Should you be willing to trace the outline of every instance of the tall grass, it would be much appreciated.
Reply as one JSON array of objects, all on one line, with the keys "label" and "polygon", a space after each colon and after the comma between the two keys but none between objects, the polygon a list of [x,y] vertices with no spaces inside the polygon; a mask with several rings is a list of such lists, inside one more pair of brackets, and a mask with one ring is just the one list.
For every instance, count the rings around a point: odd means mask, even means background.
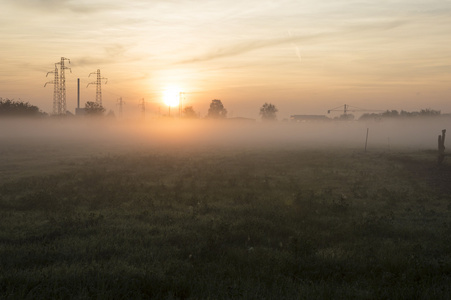
[{"label": "tall grass", "polygon": [[2,297],[8,299],[62,298],[139,299],[154,298],[171,299],[326,299],[389,299],[444,299],[450,297],[451,251],[450,195],[438,175],[445,170],[434,167],[426,154],[360,153],[350,150],[319,151],[291,149],[247,149],[221,152],[160,152],[92,158],[51,174],[19,177],[0,185],[0,244],[1,262],[0,289]]}]

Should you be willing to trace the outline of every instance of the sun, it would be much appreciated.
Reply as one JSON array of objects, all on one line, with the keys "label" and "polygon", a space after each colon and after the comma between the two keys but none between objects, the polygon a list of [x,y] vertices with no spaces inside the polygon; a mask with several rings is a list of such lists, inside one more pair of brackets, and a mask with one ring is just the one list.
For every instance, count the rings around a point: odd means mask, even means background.
[{"label": "sun", "polygon": [[166,105],[174,107],[179,105],[179,101],[180,93],[179,89],[175,88],[168,88],[163,91],[163,100]]}]

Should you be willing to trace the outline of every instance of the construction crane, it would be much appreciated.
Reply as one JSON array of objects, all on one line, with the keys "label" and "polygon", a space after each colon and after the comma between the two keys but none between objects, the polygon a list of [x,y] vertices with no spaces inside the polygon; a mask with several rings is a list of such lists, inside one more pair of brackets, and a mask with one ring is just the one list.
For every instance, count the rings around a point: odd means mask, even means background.
[{"label": "construction crane", "polygon": [[382,112],[385,110],[372,110],[364,109],[344,104],[344,105],[328,110],[328,114],[329,114],[333,111],[343,111],[343,115],[347,115],[348,112]]}]

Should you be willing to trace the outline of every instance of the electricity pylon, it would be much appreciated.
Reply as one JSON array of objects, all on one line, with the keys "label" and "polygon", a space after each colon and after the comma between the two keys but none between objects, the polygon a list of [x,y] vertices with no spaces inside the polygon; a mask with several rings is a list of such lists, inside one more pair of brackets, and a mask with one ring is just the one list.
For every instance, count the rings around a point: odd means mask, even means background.
[{"label": "electricity pylon", "polygon": [[65,75],[65,69],[69,69],[72,74],[71,69],[71,68],[65,66],[65,60],[66,60],[70,63],[70,59],[63,57],[61,57],[60,68],[60,105],[59,114],[65,114],[67,110],[66,107],[66,94]]},{"label": "electricity pylon", "polygon": [[139,105],[141,108],[142,117],[144,120],[145,116],[145,111],[146,107],[145,106],[145,101],[143,97],[140,101]]},{"label": "electricity pylon", "polygon": [[47,84],[54,84],[53,104],[53,115],[61,114],[60,113],[61,109],[60,92],[59,79],[59,75],[57,65],[57,63],[55,63],[55,70],[51,71],[46,74],[46,77],[48,77],[48,74],[53,73],[54,75],[54,80],[49,82],[44,83],[46,84],[44,86],[45,88]]},{"label": "electricity pylon", "polygon": [[122,99],[122,97],[121,97],[117,100],[117,104],[119,107],[119,116],[122,117],[123,109],[123,104],[125,104],[125,103]]},{"label": "electricity pylon", "polygon": [[97,75],[97,80],[94,82],[88,83],[87,87],[91,84],[96,84],[96,103],[103,107],[102,104],[102,99],[101,86],[101,82],[104,78],[106,80],[105,83],[106,84],[107,84],[108,78],[105,78],[101,77],[100,73],[100,69],[97,69],[97,72],[94,72],[90,73],[88,77],[90,77],[90,75],[95,74]]}]

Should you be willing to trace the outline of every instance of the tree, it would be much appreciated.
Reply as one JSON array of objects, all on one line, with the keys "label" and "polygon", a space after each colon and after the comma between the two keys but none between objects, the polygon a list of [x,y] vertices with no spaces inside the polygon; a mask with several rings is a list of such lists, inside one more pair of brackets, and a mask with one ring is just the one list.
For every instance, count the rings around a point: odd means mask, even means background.
[{"label": "tree", "polygon": [[221,101],[222,100],[214,99],[211,103],[208,112],[207,117],[210,118],[215,118],[217,119],[222,118],[226,118],[227,114],[227,110],[224,107]]},{"label": "tree", "polygon": [[276,114],[278,111],[278,109],[273,104],[269,103],[265,103],[260,109],[260,114],[263,121],[274,121],[277,119]]},{"label": "tree", "polygon": [[185,118],[189,118],[193,119],[198,117],[192,106],[188,106],[183,109],[183,115]]},{"label": "tree", "polygon": [[85,114],[91,116],[102,116],[106,110],[99,103],[95,102],[88,101],[85,105]]},{"label": "tree", "polygon": [[40,111],[38,107],[30,104],[28,102],[16,101],[13,100],[0,98],[0,116],[29,116],[33,117],[40,116],[44,116],[47,114],[41,111]]},{"label": "tree", "polygon": [[440,115],[441,113],[441,111],[434,110],[427,108],[428,109],[423,109],[419,111],[420,116],[428,116],[428,117],[430,116],[435,117]]},{"label": "tree", "polygon": [[342,114],[338,117],[335,117],[334,119],[342,121],[350,121],[354,120],[355,116],[352,114]]},{"label": "tree", "polygon": [[381,114],[381,116],[385,118],[389,117],[394,118],[400,117],[399,116],[399,112],[396,110],[388,110]]}]

